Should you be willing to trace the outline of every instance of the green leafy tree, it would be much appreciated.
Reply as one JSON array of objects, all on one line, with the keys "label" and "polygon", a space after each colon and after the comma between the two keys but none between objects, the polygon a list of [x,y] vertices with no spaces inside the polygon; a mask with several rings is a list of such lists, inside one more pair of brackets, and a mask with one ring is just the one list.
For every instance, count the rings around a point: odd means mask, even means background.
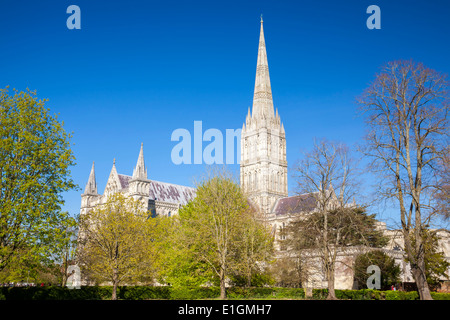
[{"label": "green leafy tree", "polygon": [[10,95],[7,87],[0,90],[0,244],[0,271],[7,269],[9,264],[13,264],[17,268],[29,267],[41,265],[40,261],[51,259],[50,255],[55,244],[66,240],[66,235],[60,232],[58,227],[67,217],[67,213],[61,212],[61,207],[64,203],[62,192],[77,188],[70,176],[70,167],[74,165],[74,156],[70,146],[71,135],[66,132],[63,127],[63,122],[59,122],[56,115],[52,116],[48,108],[44,107],[46,100],[38,100],[35,91],[20,92],[16,90]]},{"label": "green leafy tree", "polygon": [[246,286],[262,286],[273,282],[270,272],[269,266],[273,255],[273,236],[269,231],[269,227],[259,212],[251,206],[244,213],[241,218],[242,227],[240,243],[242,244],[239,250],[236,251],[236,260],[241,261],[240,266],[233,271],[231,277],[235,284]]},{"label": "green leafy tree", "polygon": [[155,219],[151,218],[141,202],[132,198],[125,198],[120,192],[109,196],[106,203],[91,210],[80,216],[80,230],[77,256],[83,274],[90,280],[100,283],[112,283],[113,288],[112,299],[117,300],[117,288],[120,283],[131,284],[141,282],[152,282],[156,273],[155,262],[158,253],[152,243],[155,236]]},{"label": "green leafy tree", "polygon": [[[158,216],[154,219],[158,219],[155,245],[157,246],[157,251],[161,253],[157,262],[159,273],[159,281],[170,285],[180,291],[183,289],[195,288],[210,283],[214,283],[215,280],[213,272],[206,262],[196,259],[195,251],[196,247],[185,242],[185,234],[180,229],[180,217],[176,215],[171,217]],[[190,211],[193,203],[189,202],[183,210]]]},{"label": "green leafy tree", "polygon": [[51,266],[60,286],[66,286],[67,279],[70,275],[69,270],[69,266],[75,264],[77,243],[78,226],[78,222],[74,217],[67,216],[67,219],[62,220],[57,230],[60,234],[62,240],[53,244],[52,251],[52,262]]},{"label": "green leafy tree", "polygon": [[226,298],[226,281],[231,278],[233,274],[242,274],[248,279],[254,277],[256,270],[256,260],[262,265],[268,262],[270,255],[262,252],[268,252],[265,245],[271,245],[270,241],[263,240],[259,245],[255,243],[266,238],[263,233],[268,231],[263,224],[259,224],[250,214],[248,202],[238,185],[227,173],[219,173],[205,180],[198,184],[196,196],[190,203],[180,209],[177,224],[177,231],[180,235],[177,239],[178,257],[171,261],[182,261],[186,270],[191,270],[192,274],[201,274],[203,280],[210,279],[210,283],[219,283],[221,300]]},{"label": "green leafy tree", "polygon": [[374,250],[359,255],[356,257],[354,267],[354,277],[359,283],[360,287],[367,288],[367,279],[372,275],[367,272],[367,268],[372,265],[376,265],[380,268],[381,276],[381,290],[388,290],[392,285],[396,285],[400,280],[400,272],[401,274],[400,266],[395,263],[395,259],[389,256],[384,252],[380,250]]},{"label": "green leafy tree", "polygon": [[[384,246],[387,242],[387,238],[383,236],[382,232],[376,228],[376,221],[374,215],[367,214],[364,207],[354,207],[342,208],[328,210],[326,216],[321,211],[314,211],[303,217],[299,217],[291,222],[287,228],[287,250],[292,254],[306,260],[310,259],[311,253],[317,252],[323,265],[326,265],[326,272],[330,273],[327,279],[334,279],[335,267],[338,254],[347,247],[357,246],[380,247]],[[308,274],[314,277],[314,272],[309,270]],[[326,240],[327,246],[321,245]],[[313,268],[312,263],[309,263],[309,267]],[[327,229],[326,235],[322,230]]]},{"label": "green leafy tree", "polygon": [[[445,256],[444,252],[439,251],[439,239],[436,230],[425,229],[421,229],[424,248],[424,253],[425,271],[427,282],[430,287],[434,288],[438,286],[440,282],[440,278],[448,278],[447,271],[450,265]],[[411,237],[413,247],[415,247],[415,238],[414,233]],[[410,263],[410,261],[407,256],[406,261]]]}]

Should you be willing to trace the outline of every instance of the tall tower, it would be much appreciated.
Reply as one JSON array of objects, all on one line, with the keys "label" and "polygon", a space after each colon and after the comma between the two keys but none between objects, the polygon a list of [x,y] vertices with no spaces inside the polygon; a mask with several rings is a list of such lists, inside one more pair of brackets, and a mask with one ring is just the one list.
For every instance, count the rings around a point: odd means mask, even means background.
[{"label": "tall tower", "polygon": [[254,94],[252,112],[248,111],[247,117],[242,129],[241,138],[240,182],[243,189],[248,195],[251,201],[265,214],[270,214],[272,208],[277,199],[288,196],[287,183],[287,170],[285,130],[278,114],[278,110],[274,111],[266,48],[263,27],[263,21],[261,17],[261,24]]}]

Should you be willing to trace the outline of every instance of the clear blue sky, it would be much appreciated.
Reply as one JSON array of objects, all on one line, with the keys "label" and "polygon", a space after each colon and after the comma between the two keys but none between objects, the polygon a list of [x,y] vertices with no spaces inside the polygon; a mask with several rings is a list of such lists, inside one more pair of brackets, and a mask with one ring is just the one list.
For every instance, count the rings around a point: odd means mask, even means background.
[{"label": "clear blue sky", "polygon": [[[362,120],[356,117],[355,97],[366,88],[382,64],[395,59],[413,59],[441,72],[450,73],[450,1],[377,0],[337,1],[134,1],[98,1],[76,0],[41,1],[1,0],[0,5],[0,88],[9,85],[20,90],[36,89],[40,98],[49,98],[47,106],[64,121],[66,130],[72,133],[77,166],[72,169],[73,178],[82,190],[65,194],[65,209],[74,215],[79,211],[80,197],[87,181],[92,161],[96,162],[96,173],[99,192],[103,191],[115,157],[118,173],[131,175],[137,160],[140,144],[144,143],[145,158],[150,179],[192,186],[192,179],[205,171],[205,165],[173,165],[170,156],[175,143],[169,139],[176,128],[186,128],[192,132],[195,119],[203,121],[203,129],[218,128],[224,132],[228,128],[241,128],[248,108],[252,103],[261,13],[264,18],[264,27],[274,101],[286,129],[288,165],[293,165],[298,158],[300,149],[309,149],[314,137],[342,140],[350,145],[361,141],[364,131]],[[66,28],[67,8],[71,3],[81,7],[81,30],[70,30]],[[381,8],[381,30],[368,30],[366,8],[373,3]],[[229,167],[237,172],[238,164]],[[289,191],[294,192],[292,180]]]}]

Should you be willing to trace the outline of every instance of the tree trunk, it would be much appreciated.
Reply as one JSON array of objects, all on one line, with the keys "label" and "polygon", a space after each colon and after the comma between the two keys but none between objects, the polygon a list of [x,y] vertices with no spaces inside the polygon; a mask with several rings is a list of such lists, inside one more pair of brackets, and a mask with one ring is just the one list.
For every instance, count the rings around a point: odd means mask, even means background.
[{"label": "tree trunk", "polygon": [[225,272],[223,268],[221,268],[220,273],[220,299],[222,299],[223,300],[227,298],[226,294],[225,279]]},{"label": "tree trunk", "polygon": [[335,281],[334,268],[330,263],[327,267],[327,275],[328,289],[328,293],[327,300],[337,300],[337,298],[335,294]]},{"label": "tree trunk", "polygon": [[110,299],[115,300],[117,300],[117,293],[118,281],[119,283],[118,278],[117,269],[114,269],[113,274],[113,283],[112,298]]},{"label": "tree trunk", "polygon": [[250,265],[249,267],[250,263],[248,263],[247,278],[247,287],[251,287],[252,271]]},{"label": "tree trunk", "polygon": [[[431,296],[431,295],[428,284],[426,280],[426,276],[424,271],[421,271],[425,269],[417,266],[411,268],[411,272],[415,280],[417,286],[420,299],[421,300],[433,300]],[[423,262],[423,266],[424,268],[424,264]]]}]

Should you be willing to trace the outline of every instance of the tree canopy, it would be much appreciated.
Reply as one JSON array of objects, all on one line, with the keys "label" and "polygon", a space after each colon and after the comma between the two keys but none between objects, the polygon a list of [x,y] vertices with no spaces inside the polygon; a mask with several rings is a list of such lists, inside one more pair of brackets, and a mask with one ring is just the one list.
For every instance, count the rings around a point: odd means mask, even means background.
[{"label": "tree canopy", "polygon": [[64,203],[62,192],[77,188],[70,175],[70,169],[76,162],[70,144],[71,135],[67,133],[56,115],[51,115],[49,109],[45,107],[46,100],[38,99],[35,91],[28,90],[24,92],[15,90],[10,94],[8,87],[0,90],[0,242],[0,272],[12,263],[18,266],[27,260],[28,268],[42,259],[48,259],[59,242],[64,241],[68,237],[60,228],[68,218],[68,214],[61,212],[61,207]]},{"label": "tree canopy", "polygon": [[179,215],[174,217],[171,225],[176,229],[176,233],[172,233],[172,241],[168,251],[166,264],[169,264],[166,280],[170,282],[177,281],[179,285],[184,280],[184,284],[205,285],[211,283],[219,284],[221,289],[221,298],[226,298],[225,282],[233,277],[238,278],[244,278],[247,284],[251,282],[255,275],[261,273],[264,265],[271,259],[272,239],[269,230],[257,216],[248,203],[247,199],[237,184],[226,174],[220,173],[204,180],[198,184],[196,197],[185,206],[180,209]]}]

